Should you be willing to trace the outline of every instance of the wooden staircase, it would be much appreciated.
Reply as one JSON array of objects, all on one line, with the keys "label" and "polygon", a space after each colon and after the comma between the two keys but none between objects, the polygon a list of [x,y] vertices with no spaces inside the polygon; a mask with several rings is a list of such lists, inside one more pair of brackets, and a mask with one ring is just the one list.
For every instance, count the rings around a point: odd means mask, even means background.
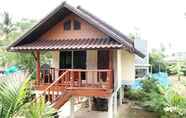
[{"label": "wooden staircase", "polygon": [[[50,84],[45,84],[40,83],[37,88],[39,89],[41,86],[42,94],[39,96],[44,96],[46,101],[46,102],[50,102],[54,108],[59,109],[73,96],[108,96],[112,93],[112,89],[110,84],[108,83],[111,82],[111,78],[109,78],[111,74],[112,71],[110,70],[103,70],[97,71],[99,70],[93,71],[93,73],[93,74],[98,73],[97,75],[100,75],[100,73],[104,73],[107,74],[107,80],[104,86],[94,82],[91,84],[86,82],[88,81],[86,80],[85,79],[86,83],[84,84],[83,85],[80,74],[82,72],[87,73],[87,75],[91,73],[89,72],[92,72],[92,70],[90,71],[86,70],[73,70],[69,69],[64,71],[63,72],[57,79]],[[75,77],[80,77],[78,78]],[[77,76],[78,75],[80,76]],[[43,87],[44,86],[46,87]]]},{"label": "wooden staircase", "polygon": [[52,106],[57,109],[59,109],[71,98],[72,94],[69,92],[65,92],[64,94],[57,99],[55,99],[57,100],[53,102]]},{"label": "wooden staircase", "polygon": [[57,78],[59,79],[57,79],[52,83],[43,91],[42,96],[45,96],[46,103],[48,100],[52,105],[54,108],[58,109],[62,106],[69,100],[72,95],[71,95],[70,91],[67,91],[66,88],[70,87],[70,75],[69,77],[70,72],[68,71],[64,71],[66,72],[62,73],[62,75]]}]

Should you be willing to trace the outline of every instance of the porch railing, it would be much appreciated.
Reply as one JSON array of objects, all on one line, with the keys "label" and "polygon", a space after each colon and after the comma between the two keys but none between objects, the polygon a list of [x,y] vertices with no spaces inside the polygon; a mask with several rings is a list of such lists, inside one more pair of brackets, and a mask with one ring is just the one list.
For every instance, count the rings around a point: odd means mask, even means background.
[{"label": "porch railing", "polygon": [[65,72],[65,76],[62,78],[64,79],[58,80],[58,82],[54,84],[56,85],[60,85],[68,87],[84,87],[101,88],[112,88],[113,84],[113,77],[112,70],[110,69],[63,69],[52,68],[48,69],[45,69],[41,70],[41,82],[40,80],[39,84],[51,84]]}]

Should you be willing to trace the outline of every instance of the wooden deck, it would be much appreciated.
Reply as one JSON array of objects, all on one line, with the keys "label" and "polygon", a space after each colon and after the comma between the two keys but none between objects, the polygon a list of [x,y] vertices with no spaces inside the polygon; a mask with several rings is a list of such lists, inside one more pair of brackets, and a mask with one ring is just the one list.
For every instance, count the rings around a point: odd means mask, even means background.
[{"label": "wooden deck", "polygon": [[[113,88],[112,72],[113,71],[108,69],[102,70],[92,70],[72,69],[68,69],[66,70],[59,70],[56,72],[55,70],[51,70],[45,71],[41,74],[42,76],[41,81],[38,82],[34,85],[36,90],[43,91],[43,96],[45,96],[46,100],[46,101],[50,101],[53,105],[57,109],[64,105],[67,100],[72,96],[95,96],[106,97],[111,95],[113,91],[112,86]],[[55,79],[57,73],[57,75],[59,75],[57,79]]]}]

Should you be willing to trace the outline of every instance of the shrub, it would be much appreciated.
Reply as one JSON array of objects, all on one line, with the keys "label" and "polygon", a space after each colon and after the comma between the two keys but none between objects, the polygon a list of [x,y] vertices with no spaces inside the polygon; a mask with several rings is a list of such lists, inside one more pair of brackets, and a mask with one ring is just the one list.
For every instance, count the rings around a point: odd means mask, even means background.
[{"label": "shrub", "polygon": [[143,98],[145,93],[141,90],[139,89],[129,89],[128,93],[128,97],[130,100],[134,100],[141,101]]},{"label": "shrub", "polygon": [[166,87],[161,86],[157,81],[152,78],[148,78],[146,79],[141,81],[142,85],[142,88],[138,90],[130,90],[130,95],[129,99],[131,97],[141,103],[139,104],[148,111],[158,112],[161,117],[162,118],[181,118],[186,117],[186,97],[180,95],[174,90],[170,87],[164,88]]}]

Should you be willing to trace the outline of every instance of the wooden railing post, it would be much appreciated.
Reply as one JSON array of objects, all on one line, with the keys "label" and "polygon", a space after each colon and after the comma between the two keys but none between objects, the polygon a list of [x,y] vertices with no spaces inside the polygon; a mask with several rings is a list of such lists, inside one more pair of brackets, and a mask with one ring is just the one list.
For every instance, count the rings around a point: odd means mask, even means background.
[{"label": "wooden railing post", "polygon": [[36,60],[37,58],[36,63],[36,74],[37,84],[41,83],[40,82],[40,70],[41,72],[40,67],[40,51],[38,50],[36,50]]},{"label": "wooden railing post", "polygon": [[112,73],[114,72],[111,70],[108,72],[110,73],[109,76],[109,88],[112,89],[113,87],[113,78],[112,80],[113,76]]},{"label": "wooden railing post", "polygon": [[73,76],[73,71],[70,71],[70,83],[72,88],[74,84],[74,76],[73,78],[74,74]]}]

